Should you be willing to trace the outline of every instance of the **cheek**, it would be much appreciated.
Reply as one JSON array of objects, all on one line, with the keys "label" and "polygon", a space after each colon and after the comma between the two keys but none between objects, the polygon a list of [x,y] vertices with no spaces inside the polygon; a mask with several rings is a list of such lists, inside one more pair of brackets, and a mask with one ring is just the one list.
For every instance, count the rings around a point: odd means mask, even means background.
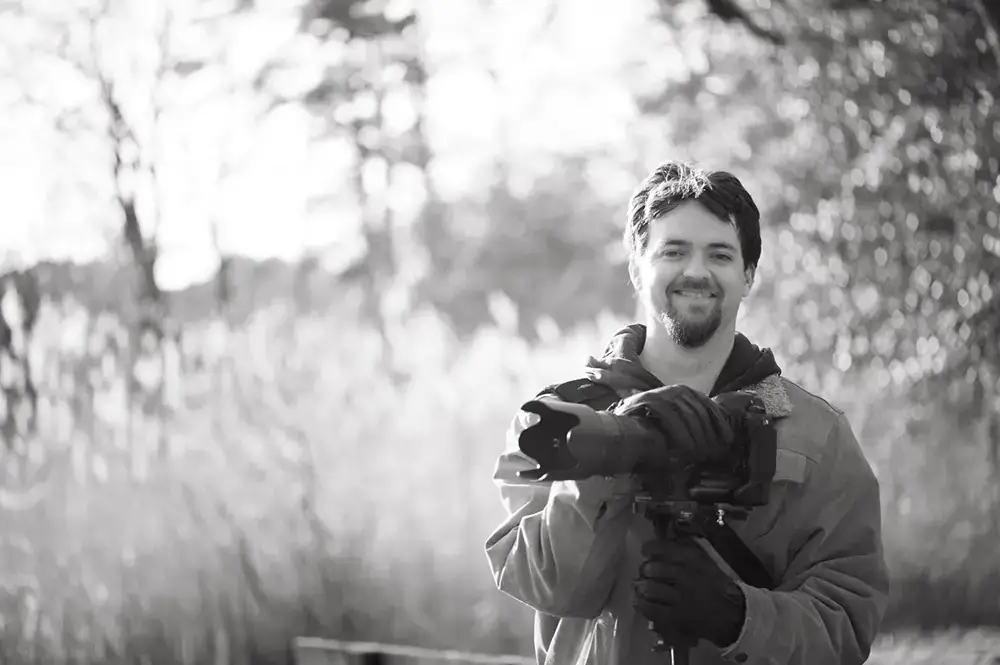
[{"label": "cheek", "polygon": [[727,300],[739,300],[744,297],[747,289],[745,277],[742,272],[736,272],[731,274],[727,274],[724,278],[724,289],[727,296]]},{"label": "cheek", "polygon": [[663,270],[654,271],[647,275],[647,289],[652,295],[653,299],[663,299],[667,289],[673,280],[674,276]]},{"label": "cheek", "polygon": [[636,285],[639,290],[645,292],[652,292],[656,287],[660,278],[656,269],[647,264],[637,271],[637,281]]}]

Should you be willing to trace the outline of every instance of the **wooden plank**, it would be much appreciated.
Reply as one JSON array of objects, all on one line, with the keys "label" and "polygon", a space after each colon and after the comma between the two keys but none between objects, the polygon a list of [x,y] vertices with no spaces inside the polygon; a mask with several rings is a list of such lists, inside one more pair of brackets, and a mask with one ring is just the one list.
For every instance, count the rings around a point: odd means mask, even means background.
[{"label": "wooden plank", "polygon": [[464,652],[456,650],[437,650],[403,645],[368,642],[352,642],[317,638],[302,637],[294,639],[293,646],[296,665],[387,665],[391,663],[401,663],[427,665],[438,663],[467,663],[471,665],[536,665],[535,660],[529,657],[513,655],[499,655]]}]

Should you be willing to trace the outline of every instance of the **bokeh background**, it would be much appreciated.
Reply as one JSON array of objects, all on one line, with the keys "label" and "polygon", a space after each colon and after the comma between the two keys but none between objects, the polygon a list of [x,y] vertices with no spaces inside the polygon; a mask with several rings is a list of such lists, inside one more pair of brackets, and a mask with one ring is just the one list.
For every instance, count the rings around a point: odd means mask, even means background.
[{"label": "bokeh background", "polygon": [[290,640],[303,635],[504,653],[531,653],[530,611],[495,591],[483,551],[486,535],[504,517],[490,476],[511,416],[542,385],[572,377],[617,327],[637,316],[620,241],[628,197],[641,178],[664,158],[688,159],[741,176],[762,211],[763,257],[739,329],[776,353],[785,375],[846,409],[881,482],[886,545],[895,585],[884,638],[1000,627],[1000,41],[1000,6],[992,0],[543,0],[527,1],[186,0],[3,0],[0,20],[0,663],[290,663]]}]

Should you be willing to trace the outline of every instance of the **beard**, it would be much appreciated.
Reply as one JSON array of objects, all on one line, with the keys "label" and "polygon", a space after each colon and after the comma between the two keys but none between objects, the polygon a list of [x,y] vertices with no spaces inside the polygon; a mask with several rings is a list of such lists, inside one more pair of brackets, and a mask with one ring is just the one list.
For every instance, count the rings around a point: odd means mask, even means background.
[{"label": "beard", "polygon": [[704,314],[693,314],[682,312],[674,303],[670,294],[675,290],[672,286],[667,292],[665,303],[656,313],[655,318],[664,328],[674,343],[683,348],[697,348],[706,344],[720,327],[722,320],[722,307],[723,295],[720,290],[715,289],[716,296],[709,312]]}]

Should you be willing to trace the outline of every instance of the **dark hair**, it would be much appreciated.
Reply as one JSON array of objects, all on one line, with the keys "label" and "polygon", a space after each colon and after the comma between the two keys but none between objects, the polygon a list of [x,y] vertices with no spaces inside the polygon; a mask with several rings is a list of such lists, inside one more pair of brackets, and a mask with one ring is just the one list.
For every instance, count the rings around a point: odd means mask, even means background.
[{"label": "dark hair", "polygon": [[669,161],[659,165],[646,178],[630,199],[624,239],[629,256],[633,257],[645,251],[648,243],[649,224],[654,219],[675,208],[684,200],[696,200],[721,220],[734,225],[739,238],[745,268],[756,268],[761,253],[760,218],[758,209],[738,178],[725,171],[704,171],[687,162]]}]

